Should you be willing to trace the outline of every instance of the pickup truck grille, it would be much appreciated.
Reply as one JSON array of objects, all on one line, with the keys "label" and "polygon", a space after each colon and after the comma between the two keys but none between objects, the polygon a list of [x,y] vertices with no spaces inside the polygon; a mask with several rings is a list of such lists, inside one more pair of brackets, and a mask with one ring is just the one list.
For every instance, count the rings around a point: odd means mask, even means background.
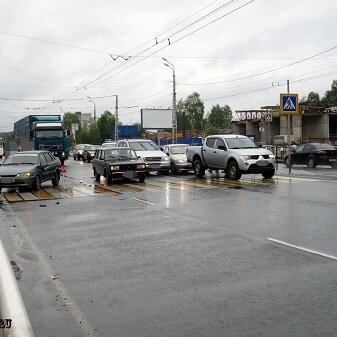
[{"label": "pickup truck grille", "polygon": [[[251,154],[250,159],[254,159],[255,160],[259,159],[259,155],[252,155]],[[269,155],[263,155],[261,156],[265,159],[269,159]]]}]

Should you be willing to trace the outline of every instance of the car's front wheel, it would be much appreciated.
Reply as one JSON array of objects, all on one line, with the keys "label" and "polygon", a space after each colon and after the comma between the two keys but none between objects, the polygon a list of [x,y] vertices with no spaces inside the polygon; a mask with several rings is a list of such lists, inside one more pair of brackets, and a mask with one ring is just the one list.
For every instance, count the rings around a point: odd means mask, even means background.
[{"label": "car's front wheel", "polygon": [[52,181],[52,185],[54,186],[58,186],[59,184],[60,178],[60,174],[61,173],[57,172],[56,171],[55,176],[51,181]]},{"label": "car's front wheel", "polygon": [[238,180],[240,179],[242,174],[240,170],[236,161],[234,160],[233,160],[229,162],[227,169],[227,174],[229,178],[229,179],[234,180]]},{"label": "car's front wheel", "polygon": [[98,183],[100,180],[100,174],[97,173],[95,169],[94,168],[94,173],[95,179]]},{"label": "car's front wheel", "polygon": [[314,157],[310,156],[307,158],[307,163],[306,163],[309,168],[315,168],[316,166],[317,165],[315,160]]},{"label": "car's front wheel", "polygon": [[140,174],[138,178],[140,183],[144,183],[145,181],[145,174],[141,173],[143,174]]},{"label": "car's front wheel", "polygon": [[284,160],[284,163],[286,167],[289,167],[290,165],[290,159],[288,155]]},{"label": "car's front wheel", "polygon": [[107,184],[113,183],[112,182],[112,177],[111,173],[107,170],[106,169],[104,176]]},{"label": "car's front wheel", "polygon": [[39,191],[41,188],[41,180],[39,175],[36,175],[33,182],[32,189],[32,190],[37,191]]},{"label": "car's front wheel", "polygon": [[172,162],[170,168],[172,175],[174,175],[178,172],[177,171],[173,163]]},{"label": "car's front wheel", "polygon": [[271,169],[271,170],[266,171],[262,173],[262,176],[267,179],[269,179],[273,177],[275,173],[275,169]]}]

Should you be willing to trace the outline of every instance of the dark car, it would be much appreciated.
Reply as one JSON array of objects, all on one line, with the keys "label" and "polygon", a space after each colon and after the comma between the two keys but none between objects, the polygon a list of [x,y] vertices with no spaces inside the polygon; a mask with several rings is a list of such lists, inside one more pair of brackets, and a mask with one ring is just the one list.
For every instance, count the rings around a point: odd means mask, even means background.
[{"label": "dark car", "polygon": [[74,160],[79,160],[83,158],[83,150],[85,146],[89,145],[91,144],[79,144],[75,145],[75,146],[73,150],[73,156]]},{"label": "dark car", "polygon": [[85,145],[82,151],[82,157],[84,162],[91,162],[94,157],[95,153],[95,151],[97,148],[96,146],[92,145]]},{"label": "dark car", "polygon": [[41,183],[50,180],[55,187],[59,184],[60,176],[60,171],[61,165],[60,160],[48,151],[41,150],[39,151],[28,151],[18,152],[12,156],[9,156],[0,167],[0,192],[2,188],[16,188],[27,187],[36,191],[41,189]]},{"label": "dark car", "polygon": [[[296,149],[291,151],[291,165],[298,164],[302,164],[306,165],[311,168],[313,168],[317,165],[329,165],[332,167],[337,167],[337,151],[332,145],[324,143],[308,143],[299,145]],[[289,167],[290,163],[288,154],[286,154],[284,158],[284,162],[287,167]]]},{"label": "dark car", "polygon": [[113,179],[118,178],[127,178],[129,179],[138,178],[140,183],[145,181],[145,177],[148,172],[148,168],[145,162],[142,158],[139,158],[133,149],[124,147],[113,147],[109,148],[105,147],[97,148],[92,163],[94,174],[96,181],[99,181],[101,176],[105,177],[107,183],[111,183]]}]

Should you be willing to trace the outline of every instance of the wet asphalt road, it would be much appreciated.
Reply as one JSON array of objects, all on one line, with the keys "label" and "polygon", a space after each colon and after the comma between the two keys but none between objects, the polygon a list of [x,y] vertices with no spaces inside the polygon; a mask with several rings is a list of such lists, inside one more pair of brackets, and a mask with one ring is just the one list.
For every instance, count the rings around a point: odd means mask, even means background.
[{"label": "wet asphalt road", "polygon": [[[286,168],[281,168],[273,181],[263,181],[260,176],[245,176],[240,182],[232,183],[217,174],[209,174],[203,179],[196,179],[193,174],[176,176],[152,176],[147,178],[145,185],[117,183],[109,188],[118,193],[71,197],[57,200],[14,203],[2,206],[0,213],[0,232],[11,259],[16,261],[22,272],[22,278],[18,281],[36,336],[115,336],[119,337],[242,336],[335,336],[337,329],[337,260],[267,240],[271,238],[337,257],[337,171],[326,167],[308,170],[304,166],[293,169],[290,179]],[[73,187],[94,184],[90,164],[70,160],[61,182],[63,186]]]}]

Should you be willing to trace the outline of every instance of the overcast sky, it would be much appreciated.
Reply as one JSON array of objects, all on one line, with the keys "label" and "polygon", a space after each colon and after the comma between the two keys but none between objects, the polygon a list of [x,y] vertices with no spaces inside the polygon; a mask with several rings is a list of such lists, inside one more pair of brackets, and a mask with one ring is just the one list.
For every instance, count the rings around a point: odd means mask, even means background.
[{"label": "overcast sky", "polygon": [[114,111],[115,95],[118,95],[119,114],[122,124],[140,122],[140,108],[169,108],[172,103],[172,70],[165,66],[162,56],[175,66],[177,99],[184,99],[194,92],[198,92],[205,104],[206,112],[214,105],[230,105],[234,115],[236,110],[258,109],[265,105],[279,104],[279,94],[286,91],[286,81],[290,79],[290,91],[304,97],[311,91],[316,91],[322,96],[337,76],[337,0],[238,0],[232,1],[168,0],[0,0],[0,131],[12,131],[14,122],[29,114],[62,114],[69,111],[93,112],[93,104],[88,100],[88,96],[95,100],[98,118],[105,110]]}]

